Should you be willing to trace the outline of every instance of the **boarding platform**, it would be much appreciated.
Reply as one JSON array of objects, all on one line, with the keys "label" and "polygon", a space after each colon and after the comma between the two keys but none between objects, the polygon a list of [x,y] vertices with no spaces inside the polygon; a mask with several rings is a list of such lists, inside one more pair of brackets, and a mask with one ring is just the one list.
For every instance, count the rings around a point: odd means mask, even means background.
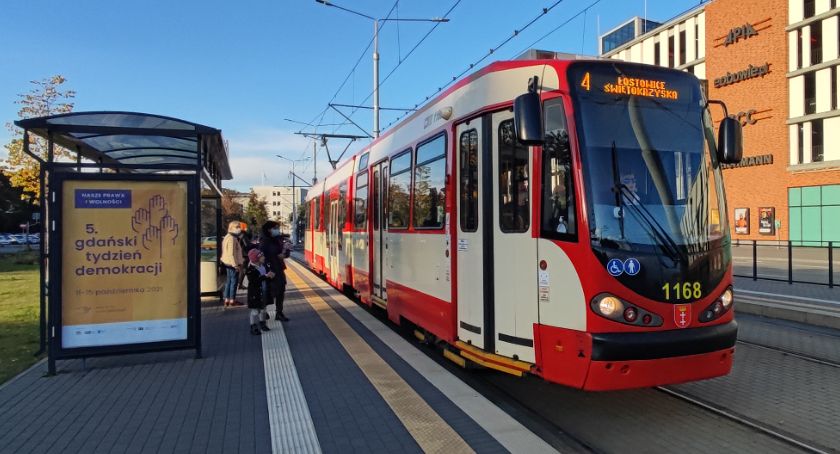
[{"label": "boarding platform", "polygon": [[40,363],[0,387],[0,452],[245,452],[250,453],[327,452],[544,452],[571,451],[553,441],[551,445],[466,384],[376,317],[331,287],[301,265],[289,259],[286,309],[290,322],[269,321],[270,331],[258,337],[249,333],[247,308],[225,309],[214,301],[203,306],[204,357],[198,360],[188,351],[173,351],[61,361],[56,376],[46,376],[46,363]]}]

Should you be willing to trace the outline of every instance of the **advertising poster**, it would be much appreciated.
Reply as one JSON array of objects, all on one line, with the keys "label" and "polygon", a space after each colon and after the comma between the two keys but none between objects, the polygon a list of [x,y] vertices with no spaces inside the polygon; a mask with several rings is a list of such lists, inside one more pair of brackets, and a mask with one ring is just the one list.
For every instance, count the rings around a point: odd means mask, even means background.
[{"label": "advertising poster", "polygon": [[774,207],[765,207],[763,208],[759,208],[759,233],[765,235],[775,235],[775,224]]},{"label": "advertising poster", "polygon": [[62,348],[73,348],[145,343],[187,339],[187,231],[187,183],[183,181],[91,181],[69,180],[63,182],[62,219],[62,307]]},{"label": "advertising poster", "polygon": [[749,227],[750,223],[749,218],[749,208],[735,208],[734,212],[735,224],[735,233],[740,234],[749,235]]}]

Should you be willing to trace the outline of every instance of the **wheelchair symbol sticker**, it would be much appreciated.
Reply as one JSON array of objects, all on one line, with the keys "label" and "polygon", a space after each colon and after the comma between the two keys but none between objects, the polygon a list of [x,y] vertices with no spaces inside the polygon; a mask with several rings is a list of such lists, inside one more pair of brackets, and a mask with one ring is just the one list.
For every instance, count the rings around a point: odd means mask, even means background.
[{"label": "wheelchair symbol sticker", "polygon": [[638,260],[634,258],[628,258],[623,264],[624,272],[631,276],[635,276],[640,270],[640,264]]},{"label": "wheelchair symbol sticker", "polygon": [[615,277],[621,275],[624,271],[624,265],[622,261],[618,259],[611,259],[607,265],[607,269],[610,274]]}]

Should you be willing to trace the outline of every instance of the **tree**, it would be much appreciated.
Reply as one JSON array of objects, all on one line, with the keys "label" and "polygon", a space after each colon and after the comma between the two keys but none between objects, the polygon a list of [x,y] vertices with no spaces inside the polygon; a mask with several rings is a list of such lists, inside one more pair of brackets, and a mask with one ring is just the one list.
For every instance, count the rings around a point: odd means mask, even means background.
[{"label": "tree", "polygon": [[261,227],[268,219],[268,213],[266,200],[260,197],[251,189],[249,196],[248,202],[244,212],[245,220],[254,230],[258,231]]},{"label": "tree", "polygon": [[222,210],[222,224],[225,228],[230,222],[239,220],[240,221],[244,220],[245,215],[244,214],[243,206],[234,200],[234,196],[238,193],[230,189],[224,188],[222,190],[221,206]]},{"label": "tree", "polygon": [[12,187],[7,176],[4,174],[0,173],[0,232],[20,232],[19,225],[28,222],[30,218],[30,207],[26,201],[22,200],[22,191],[18,188]]},{"label": "tree", "polygon": [[[56,75],[49,78],[30,82],[34,85],[27,94],[18,94],[18,100],[14,102],[22,107],[17,111],[20,119],[68,113],[73,110],[74,104],[69,101],[75,97],[75,90],[62,90],[62,85],[67,81],[62,75]],[[38,201],[40,197],[39,163],[23,151],[23,132],[10,122],[5,125],[13,135],[12,139],[5,147],[8,153],[8,158],[4,164],[3,173],[8,176],[12,186],[22,190],[22,198],[34,197]],[[46,140],[30,134],[29,139],[29,151],[45,160],[48,154],[48,144]],[[54,158],[72,158],[71,152],[56,145],[54,149]]]}]

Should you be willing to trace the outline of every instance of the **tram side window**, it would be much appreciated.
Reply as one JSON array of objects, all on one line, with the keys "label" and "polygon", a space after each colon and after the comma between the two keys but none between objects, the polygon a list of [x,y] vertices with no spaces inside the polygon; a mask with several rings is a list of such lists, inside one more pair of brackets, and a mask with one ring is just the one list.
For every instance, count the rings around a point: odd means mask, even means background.
[{"label": "tram side window", "polygon": [[357,175],[356,180],[356,188],[354,200],[354,224],[356,230],[365,230],[367,225],[367,210],[368,188],[368,172],[362,172]]},{"label": "tram side window", "polygon": [[339,189],[339,198],[337,206],[338,211],[337,218],[338,223],[337,228],[339,240],[342,240],[345,227],[347,208],[347,187],[346,183],[342,183]]},{"label": "tram side window", "polygon": [[323,227],[325,231],[329,235],[330,231],[331,221],[331,202],[328,195],[324,197],[323,210]]},{"label": "tram side window", "polygon": [[471,129],[462,133],[460,137],[460,211],[459,215],[461,230],[465,232],[476,232],[478,225],[478,133],[476,129]]},{"label": "tram side window", "polygon": [[380,171],[375,170],[373,174],[373,198],[372,202],[373,229],[377,231],[380,229],[380,213],[382,196],[381,194],[382,190],[380,180]]},{"label": "tram side window", "polygon": [[514,129],[513,119],[501,122],[498,129],[499,161],[499,196],[500,228],[502,232],[508,233],[527,232],[530,226],[529,186],[528,148],[517,141]]},{"label": "tram side window", "polygon": [[369,153],[364,153],[360,158],[357,170],[361,171],[362,170],[366,170],[368,165]]},{"label": "tram side window", "polygon": [[313,199],[313,216],[314,230],[319,231],[321,224],[320,213],[321,215],[320,208],[320,197]]},{"label": "tram side window", "polygon": [[573,238],[576,233],[575,199],[572,172],[570,144],[562,98],[556,98],[545,102],[545,119],[546,140],[543,150],[543,174],[542,215],[541,228],[544,236],[565,239]]},{"label": "tram side window", "polygon": [[391,160],[391,172],[389,180],[387,207],[388,229],[404,229],[408,228],[410,205],[411,171],[411,154],[410,149]]},{"label": "tram side window", "polygon": [[413,220],[415,228],[428,229],[443,228],[445,206],[446,136],[443,134],[417,147],[414,175],[414,203]]}]

